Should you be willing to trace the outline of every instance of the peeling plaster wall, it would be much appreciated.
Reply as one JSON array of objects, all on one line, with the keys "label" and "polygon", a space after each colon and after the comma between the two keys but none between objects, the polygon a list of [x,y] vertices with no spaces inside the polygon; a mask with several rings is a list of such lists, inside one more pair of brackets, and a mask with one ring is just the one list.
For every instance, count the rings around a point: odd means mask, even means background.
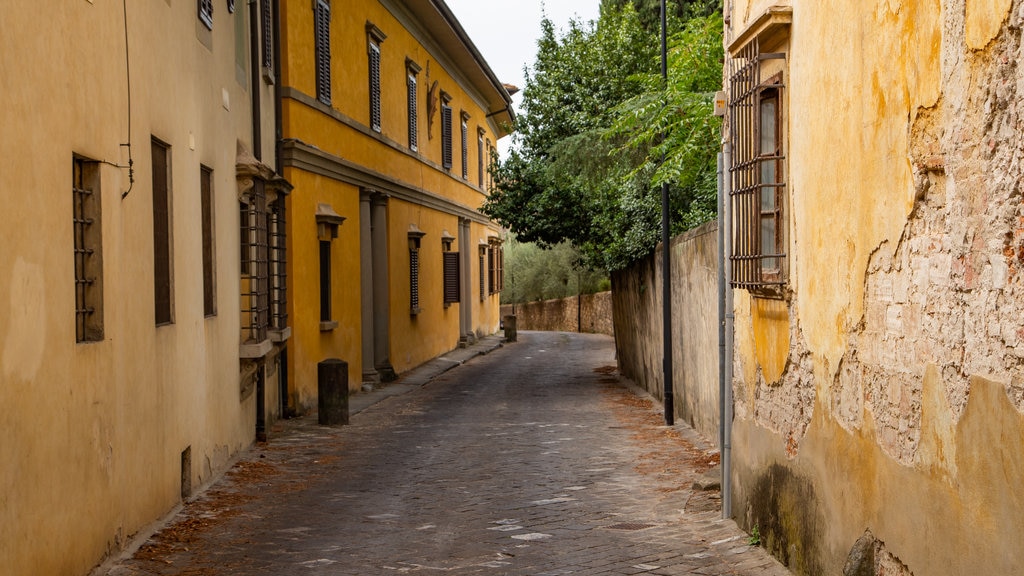
[{"label": "peeling plaster wall", "polygon": [[[767,301],[736,291],[735,408],[732,487],[736,517],[750,529],[757,525],[767,547],[800,574],[840,574],[867,529],[885,546],[869,574],[1016,574],[1024,541],[1018,526],[1024,507],[1019,487],[1024,481],[1024,313],[1024,222],[1022,108],[1024,3],[1019,0],[832,0],[794,4],[788,63],[788,195],[791,272],[788,301]],[[726,6],[733,14],[727,42],[759,14],[739,0]]]}]

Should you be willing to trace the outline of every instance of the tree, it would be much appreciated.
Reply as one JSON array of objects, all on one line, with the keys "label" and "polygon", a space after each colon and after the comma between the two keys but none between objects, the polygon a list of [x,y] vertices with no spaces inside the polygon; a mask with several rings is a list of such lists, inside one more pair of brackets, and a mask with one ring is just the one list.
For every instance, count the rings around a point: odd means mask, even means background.
[{"label": "tree", "polygon": [[[706,145],[716,124],[709,114],[706,77],[714,76],[717,67],[716,87],[721,79],[721,17],[691,18],[703,24],[686,24],[670,14],[671,30],[690,32],[673,35],[673,66],[697,66],[694,70],[674,74],[676,89],[666,91],[659,79],[660,45],[658,34],[645,27],[632,3],[604,0],[598,21],[585,24],[573,21],[562,38],[557,38],[551,21],[543,20],[536,62],[528,74],[523,99],[523,113],[519,115],[511,155],[494,169],[496,188],[482,210],[517,234],[520,241],[549,246],[568,240],[578,249],[586,266],[617,270],[648,254],[658,242],[660,225],[660,181],[671,181],[673,219],[690,224],[709,217],[705,206],[710,182],[711,213],[714,206],[714,153]],[[668,134],[652,137],[651,130],[688,129],[691,136]],[[699,49],[680,48],[678,43],[699,42]],[[689,151],[667,153],[668,147],[679,145]],[[704,48],[717,41],[719,56]],[[710,18],[717,18],[719,29],[715,34]],[[660,164],[662,152],[673,163]],[[694,58],[713,58],[712,62],[696,62]]]}]

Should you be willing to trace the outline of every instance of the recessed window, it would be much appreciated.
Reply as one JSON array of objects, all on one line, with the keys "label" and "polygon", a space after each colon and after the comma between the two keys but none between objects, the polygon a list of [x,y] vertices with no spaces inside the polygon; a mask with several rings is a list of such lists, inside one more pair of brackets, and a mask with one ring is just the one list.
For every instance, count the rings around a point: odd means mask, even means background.
[{"label": "recessed window", "polygon": [[754,39],[731,61],[730,86],[730,123],[733,129],[734,149],[731,167],[733,246],[731,257],[732,286],[753,291],[760,296],[781,297],[786,280],[786,261],[785,164],[783,130],[783,73],[775,73],[762,82],[761,75],[766,62],[778,68],[780,62],[784,62],[784,54],[760,54],[758,40]]},{"label": "recessed window", "polygon": [[198,18],[208,29],[213,30],[213,0],[198,0]]},{"label": "recessed window", "polygon": [[482,244],[479,249],[479,264],[478,268],[479,272],[479,286],[480,300],[485,301],[488,294],[487,289],[487,274],[488,270],[487,265],[488,245],[481,240]]},{"label": "recessed window", "polygon": [[489,294],[495,294],[503,291],[503,249],[498,239],[492,238],[487,248],[487,259]]},{"label": "recessed window", "polygon": [[272,85],[275,81],[275,77],[273,52],[274,48],[273,29],[273,17],[271,5],[271,0],[260,0],[261,34],[261,65],[264,79]]},{"label": "recessed window", "polygon": [[455,239],[446,231],[442,237],[443,279],[443,296],[445,308],[460,301],[460,265],[459,252],[452,252],[452,246]]},{"label": "recessed window", "polygon": [[418,75],[420,68],[416,63],[409,59],[406,60],[408,124],[408,139],[410,151],[418,151]]},{"label": "recessed window", "polygon": [[461,140],[462,179],[467,180],[468,178],[468,121],[471,116],[463,110],[460,115]]},{"label": "recessed window", "polygon": [[104,340],[103,321],[103,287],[101,201],[98,163],[76,156],[73,160],[73,175],[72,192],[75,278],[76,342],[91,342]]},{"label": "recessed window", "polygon": [[170,172],[170,146],[154,138],[151,142],[152,176],[152,214],[154,262],[154,288],[155,322],[158,326],[173,323],[173,289],[171,195]]},{"label": "recessed window", "polygon": [[450,105],[450,96],[442,92],[441,99],[441,123],[442,165],[444,169],[449,170],[452,168],[453,160],[453,124],[452,109]]},{"label": "recessed window", "polygon": [[485,150],[484,146],[485,144],[485,132],[481,127],[478,131],[477,153],[478,157],[478,186],[483,189],[485,184]]},{"label": "recessed window", "polygon": [[269,308],[268,224],[266,198],[266,184],[263,179],[255,178],[251,189],[242,197],[240,204],[241,274],[241,310],[244,341],[250,343],[260,343],[267,339]]},{"label": "recessed window", "polygon": [[316,69],[316,82],[317,98],[320,102],[329,106],[331,102],[331,60],[330,37],[330,5],[329,0],[315,0],[314,7],[315,57]]},{"label": "recessed window", "polygon": [[318,203],[315,215],[320,252],[320,331],[329,331],[337,328],[338,322],[332,319],[333,282],[332,261],[332,243],[338,236],[338,227],[344,222],[345,218],[337,213],[330,204]]},{"label": "recessed window", "polygon": [[370,106],[370,127],[377,132],[382,132],[381,87],[381,45],[386,37],[380,29],[368,22],[366,26],[368,41],[368,57]]},{"label": "recessed window", "polygon": [[205,166],[200,166],[201,219],[203,288],[203,303],[204,315],[208,317],[216,315],[216,293],[214,223],[214,211],[212,187],[213,170]]},{"label": "recessed window", "polygon": [[426,234],[413,224],[408,233],[409,257],[410,299],[410,313],[414,316],[422,312],[420,297],[420,254],[421,240]]}]

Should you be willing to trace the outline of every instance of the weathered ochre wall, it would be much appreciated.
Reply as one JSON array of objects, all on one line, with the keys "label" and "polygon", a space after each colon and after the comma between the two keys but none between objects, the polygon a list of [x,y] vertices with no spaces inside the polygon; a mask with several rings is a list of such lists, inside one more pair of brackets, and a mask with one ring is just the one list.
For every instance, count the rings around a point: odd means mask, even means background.
[{"label": "weathered ochre wall", "polygon": [[[794,4],[787,54],[786,86],[790,281],[787,300],[767,300],[736,290],[735,420],[732,427],[734,515],[748,528],[757,527],[766,546],[799,574],[840,574],[857,540],[868,531],[889,563],[886,574],[1015,574],[1023,539],[1015,529],[1024,501],[1013,487],[1024,481],[1024,459],[1018,449],[1024,437],[1023,334],[1019,330],[1021,287],[1018,271],[1024,246],[1018,101],[1021,3],[998,0],[837,0]],[[733,1],[727,42],[759,14]]]},{"label": "weathered ochre wall", "polygon": [[523,330],[579,332],[605,334],[610,336],[614,335],[612,312],[612,295],[610,291],[543,301],[501,306],[502,317],[515,314],[517,329]]},{"label": "weathered ochre wall", "polygon": [[[121,3],[76,1],[48,3],[42,19],[39,4],[12,3],[0,19],[0,126],[0,194],[9,217],[0,234],[0,402],[5,407],[0,430],[0,571],[6,575],[85,574],[108,553],[117,553],[137,531],[171,510],[180,501],[181,452],[191,446],[192,486],[199,487],[225,468],[234,454],[251,444],[254,432],[255,396],[239,397],[238,203],[235,176],[236,145],[239,140],[251,147],[249,96],[235,76],[234,19],[218,6],[213,32],[198,32],[195,2],[128,2],[127,11],[131,69],[131,134],[128,129],[124,18]],[[72,207],[72,155],[124,165],[129,158],[123,143],[131,139],[135,181],[129,194],[128,169],[99,164],[104,293],[104,340],[76,345]],[[154,321],[151,135],[170,145],[174,323],[157,328]],[[213,169],[217,296],[217,316],[204,318],[200,220],[200,163]]]},{"label": "weathered ochre wall", "polygon": [[[717,223],[711,222],[674,238],[671,243],[672,291],[673,395],[676,416],[691,425],[705,437],[717,444],[719,435],[719,410],[718,254]],[[625,270],[612,273],[613,313],[618,364],[622,373],[657,397],[663,397],[663,368],[661,255],[660,250]]]}]

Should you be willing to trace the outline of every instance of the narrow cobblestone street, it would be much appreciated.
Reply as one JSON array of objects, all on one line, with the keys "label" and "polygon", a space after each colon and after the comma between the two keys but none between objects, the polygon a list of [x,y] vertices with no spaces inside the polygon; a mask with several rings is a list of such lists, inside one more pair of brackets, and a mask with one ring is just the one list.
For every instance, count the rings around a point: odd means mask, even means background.
[{"label": "narrow cobblestone street", "polygon": [[259,445],[219,482],[184,507],[177,517],[134,554],[105,571],[110,576],[167,575],[377,575],[403,573],[522,575],[738,574],[784,576],[790,574],[729,521],[720,520],[718,491],[695,490],[692,485],[717,459],[717,454],[683,439],[693,434],[679,427],[666,429],[651,402],[618,383],[612,339],[604,336],[527,332],[520,339],[441,375],[403,395],[389,397],[352,416],[349,427],[322,428],[310,417],[280,423],[267,445]]}]

